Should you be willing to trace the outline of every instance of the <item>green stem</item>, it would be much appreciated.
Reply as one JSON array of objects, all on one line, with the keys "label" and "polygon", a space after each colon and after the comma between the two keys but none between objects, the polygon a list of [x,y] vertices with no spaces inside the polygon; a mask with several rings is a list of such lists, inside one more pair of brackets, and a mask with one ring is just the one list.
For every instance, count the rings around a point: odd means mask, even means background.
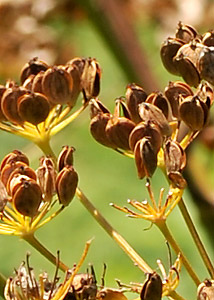
[{"label": "green stem", "polygon": [[186,299],[181,296],[175,291],[171,291],[169,295],[169,297],[171,297],[176,300],[184,300]]},{"label": "green stem", "polygon": [[50,140],[47,136],[47,138],[39,139],[38,141],[34,141],[34,142],[41,150],[46,156],[49,155],[55,160],[56,160],[56,157],[50,145]]},{"label": "green stem", "polygon": [[183,264],[185,267],[190,276],[198,287],[201,281],[200,280],[192,268],[189,262],[181,249],[173,237],[167,226],[165,222],[158,222],[160,223],[155,223],[158,227],[166,239],[174,250],[177,255],[180,254],[182,259]]},{"label": "green stem", "polygon": [[102,215],[93,205],[89,200],[79,188],[77,188],[76,193],[81,202],[84,206],[102,227],[116,242],[131,259],[144,273],[152,273],[153,271],[148,265],[136,252],[120,234],[112,227]]},{"label": "green stem", "polygon": [[[56,265],[56,258],[48,249],[43,246],[33,234],[28,234],[30,235],[24,235],[22,238],[26,241],[45,257],[52,263],[55,265]],[[59,263],[59,267],[62,271],[66,272],[69,268],[65,264],[60,261]]]},{"label": "green stem", "polygon": [[6,277],[0,273],[0,294],[3,299],[4,297],[4,290],[6,282]]},{"label": "green stem", "polygon": [[198,250],[205,265],[212,279],[213,277],[214,279],[214,268],[201,240],[198,233],[197,233],[196,229],[184,202],[182,198],[181,199],[178,205],[182,215],[190,232]]}]

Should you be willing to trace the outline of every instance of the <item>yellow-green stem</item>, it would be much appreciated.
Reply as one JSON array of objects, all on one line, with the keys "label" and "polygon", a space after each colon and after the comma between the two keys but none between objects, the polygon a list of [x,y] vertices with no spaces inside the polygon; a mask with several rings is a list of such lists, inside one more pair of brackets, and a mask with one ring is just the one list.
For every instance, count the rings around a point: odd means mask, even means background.
[{"label": "yellow-green stem", "polygon": [[47,138],[39,139],[38,141],[34,141],[34,142],[42,151],[46,156],[49,155],[55,160],[56,160],[56,157],[50,145],[50,141],[48,137]]},{"label": "yellow-green stem", "polygon": [[173,249],[177,255],[180,253],[182,260],[183,264],[185,267],[190,276],[197,286],[199,285],[201,281],[200,280],[190,264],[188,260],[179,246],[173,237],[167,226],[165,222],[158,222],[160,223],[156,223],[156,224],[162,233]]},{"label": "yellow-green stem", "polygon": [[184,298],[177,293],[176,291],[171,291],[169,295],[169,297],[172,297],[172,299],[179,300],[185,300],[185,298]]},{"label": "yellow-green stem", "polygon": [[[48,249],[43,246],[33,234],[29,234],[22,237],[25,241],[26,241],[32,246],[45,257],[52,263],[55,265],[56,265],[56,258]],[[64,263],[60,261],[59,264],[59,268],[63,271],[65,272],[66,271],[69,269]]]},{"label": "yellow-green stem", "polygon": [[208,255],[200,238],[193,223],[185,204],[182,198],[181,199],[178,205],[184,219],[188,228],[197,247],[203,261],[212,279],[213,277],[214,279],[214,268]]},{"label": "yellow-green stem", "polygon": [[144,273],[152,273],[153,271],[150,267],[136,252],[120,234],[112,227],[102,215],[94,206],[79,188],[77,188],[76,193],[81,202],[84,206],[96,220],[102,227],[116,242],[131,259]]},{"label": "yellow-green stem", "polygon": [[6,277],[4,275],[0,273],[0,295],[3,299],[4,297],[4,289],[6,282]]}]

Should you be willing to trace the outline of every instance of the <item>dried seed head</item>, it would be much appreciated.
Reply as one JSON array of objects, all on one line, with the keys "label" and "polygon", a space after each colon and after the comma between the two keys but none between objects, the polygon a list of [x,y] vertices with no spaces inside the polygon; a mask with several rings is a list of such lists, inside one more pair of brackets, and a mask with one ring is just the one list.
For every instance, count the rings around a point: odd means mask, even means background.
[{"label": "dried seed head", "polygon": [[158,107],[162,112],[166,118],[167,120],[169,116],[169,107],[167,98],[160,92],[153,92],[146,98],[146,102],[149,103],[150,103]]},{"label": "dried seed head", "polygon": [[134,154],[136,166],[137,168],[139,180],[145,177],[152,177],[153,174],[157,166],[157,154],[154,150],[150,142],[149,137],[144,137],[136,143],[134,150]]},{"label": "dried seed head", "polygon": [[24,95],[27,91],[25,88],[16,86],[12,88],[8,88],[4,93],[2,97],[1,104],[1,108],[3,113],[8,120],[14,123],[18,124],[22,124],[23,122],[22,118],[21,117],[18,112],[18,106],[17,108],[18,98]]},{"label": "dried seed head", "polygon": [[147,123],[150,122],[151,122],[157,125],[159,128],[163,136],[170,136],[172,131],[170,126],[166,118],[160,109],[154,105],[149,103],[142,103],[139,107],[139,113],[143,121]]},{"label": "dried seed head", "polygon": [[173,82],[169,82],[168,86],[165,89],[164,93],[170,104],[172,112],[172,114],[174,117],[179,119],[179,106],[181,99],[180,94],[184,98],[191,95],[193,96],[193,92],[188,84],[184,83],[180,81],[177,81]]},{"label": "dried seed head", "polygon": [[36,172],[37,176],[37,179],[41,189],[44,196],[44,200],[49,201],[51,201],[50,200],[55,192],[55,185],[57,173],[54,167],[54,163],[51,158],[47,157],[42,157],[40,160],[40,167],[38,168]]},{"label": "dried seed head", "polygon": [[142,122],[135,126],[135,127],[132,131],[129,137],[129,144],[132,151],[134,151],[135,146],[137,142],[141,139],[145,137],[148,137],[151,144],[152,145],[155,152],[158,153],[158,151],[159,151],[163,141],[163,138],[160,131],[158,126],[155,124],[150,122],[146,123],[144,122]]},{"label": "dried seed head", "polygon": [[21,84],[23,84],[26,79],[32,74],[35,75],[39,73],[41,71],[45,71],[48,67],[48,66],[45,62],[40,60],[36,57],[32,59],[27,63],[26,63],[21,71],[21,77],[20,75]]},{"label": "dried seed head", "polygon": [[161,51],[160,53],[162,62],[167,71],[168,71],[172,74],[176,75],[180,75],[180,73],[177,68],[177,64],[175,60],[173,59],[176,55],[178,51],[183,45],[184,44],[183,41],[180,40],[175,38],[168,38],[163,44],[161,47]]},{"label": "dried seed head", "polygon": [[198,62],[198,67],[200,74],[201,78],[207,81],[213,85],[214,83],[214,47],[204,47],[200,54]]},{"label": "dried seed head", "polygon": [[193,131],[197,131],[201,130],[204,126],[207,120],[208,114],[208,108],[206,104],[202,101],[200,100],[198,96],[189,96],[181,103],[179,109],[179,113],[181,118],[189,128]]},{"label": "dried seed head", "polygon": [[212,300],[214,297],[214,280],[211,280],[207,279],[199,285],[197,291],[197,300]]},{"label": "dried seed head", "polygon": [[34,125],[37,125],[45,120],[49,114],[50,108],[48,100],[45,96],[39,93],[27,93],[22,96],[18,98],[18,104],[17,102],[18,108],[18,112],[22,119],[23,120],[28,122]]},{"label": "dried seed head", "polygon": [[188,43],[194,39],[195,39],[198,34],[196,30],[196,29],[189,25],[185,24],[184,24],[181,22],[179,22],[176,30],[175,37],[179,39],[186,43]]},{"label": "dried seed head", "polygon": [[162,281],[159,275],[155,272],[148,274],[148,278],[145,282],[141,291],[140,295],[140,299],[143,300],[161,300],[162,296]]},{"label": "dried seed head", "polygon": [[7,183],[10,177],[10,176],[15,169],[25,167],[26,165],[26,164],[20,161],[14,161],[16,162],[12,162],[9,164],[5,164],[5,165],[2,169],[1,171],[0,178],[4,184],[6,187],[7,185]]},{"label": "dried seed head", "polygon": [[100,89],[100,85],[101,69],[98,63],[95,59],[88,58],[85,62],[84,68],[81,77],[81,83],[82,89],[86,99],[84,100],[87,101],[98,96]]},{"label": "dried seed head", "polygon": [[62,150],[59,155],[58,158],[57,164],[58,168],[58,171],[60,171],[66,166],[73,166],[73,152],[75,151],[75,147],[63,146]]},{"label": "dried seed head", "polygon": [[127,85],[126,96],[126,101],[127,105],[131,118],[135,123],[139,123],[141,120],[138,109],[139,104],[140,104],[146,100],[147,96],[146,92],[139,86],[133,83]]},{"label": "dried seed head", "polygon": [[42,80],[42,90],[45,95],[48,99],[53,105],[60,104],[66,104],[70,102],[73,85],[73,81],[71,76],[70,75],[63,67],[59,66],[54,66],[54,67],[47,69],[44,74]]},{"label": "dried seed head", "polygon": [[78,96],[81,90],[81,80],[79,71],[77,66],[76,65],[72,65],[65,68],[66,70],[70,75],[73,81],[73,86],[71,91],[70,100],[68,104],[70,107],[74,107],[76,103]]},{"label": "dried seed head", "polygon": [[39,186],[34,180],[30,179],[29,180],[25,179],[27,180],[23,180],[22,184],[19,186],[14,195],[12,199],[12,201],[14,205],[18,212],[25,216],[33,217],[37,214],[39,206],[42,200],[42,192]]},{"label": "dried seed head", "polygon": [[78,183],[78,175],[72,166],[65,166],[59,173],[57,176],[56,181],[56,188],[57,194],[59,198],[59,202],[64,206],[65,206],[69,205],[75,194]]}]

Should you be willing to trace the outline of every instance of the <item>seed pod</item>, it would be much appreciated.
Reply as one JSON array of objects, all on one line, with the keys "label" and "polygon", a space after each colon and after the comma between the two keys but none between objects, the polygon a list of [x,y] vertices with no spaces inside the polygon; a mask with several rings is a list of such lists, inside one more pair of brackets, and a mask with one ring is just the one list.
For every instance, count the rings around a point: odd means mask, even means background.
[{"label": "seed pod", "polygon": [[179,22],[176,30],[175,37],[179,39],[186,43],[188,43],[194,39],[198,34],[196,30],[196,29],[189,25],[185,24],[184,24],[181,22]]},{"label": "seed pod", "polygon": [[140,295],[140,299],[143,300],[161,300],[162,296],[162,281],[159,275],[155,272],[148,274],[148,278],[145,282],[141,291]]},{"label": "seed pod", "polygon": [[135,127],[132,131],[129,137],[129,144],[132,151],[134,151],[135,146],[137,142],[141,139],[145,137],[149,138],[149,140],[155,152],[158,153],[162,144],[163,140],[161,133],[158,126],[155,124],[150,122],[146,123],[142,122],[135,126]]},{"label": "seed pod", "polygon": [[0,179],[0,213],[2,213],[6,204],[7,204],[8,198],[9,198],[5,187],[2,181]]},{"label": "seed pod", "polygon": [[20,80],[22,85],[26,79],[31,75],[33,74],[34,75],[38,74],[40,71],[44,71],[47,70],[48,66],[45,62],[38,59],[38,57],[36,57],[32,59],[27,63],[26,63],[21,71],[21,73]]},{"label": "seed pod", "polygon": [[71,91],[70,100],[68,103],[68,104],[70,107],[74,107],[76,103],[79,93],[80,95],[81,87],[81,81],[79,71],[77,66],[75,65],[64,68],[66,69],[66,70],[70,75],[73,81],[73,86]]},{"label": "seed pod", "polygon": [[201,44],[191,42],[193,43],[186,44],[181,47],[174,58],[174,60],[176,63],[177,68],[180,74],[186,82],[188,84],[191,86],[197,87],[199,84],[201,79],[200,76],[199,72],[197,68],[198,59],[199,59],[202,48]]},{"label": "seed pod", "polygon": [[18,103],[18,98],[22,96],[27,93],[27,90],[25,88],[16,86],[12,88],[8,88],[4,93],[2,97],[1,104],[1,108],[3,113],[8,120],[14,123],[22,125],[23,121],[21,117],[18,112],[17,101]]},{"label": "seed pod", "polygon": [[98,96],[100,89],[100,85],[101,69],[98,63],[95,59],[88,58],[85,62],[85,63],[81,78],[81,83],[82,89],[86,99],[84,100],[86,101],[90,100],[90,99]]},{"label": "seed pod", "polygon": [[7,185],[7,191],[9,195],[13,197],[18,188],[26,181],[28,181],[31,179],[28,176],[20,174],[16,173],[18,174],[14,174],[13,178],[12,176],[12,179],[10,175],[10,180],[8,180]]},{"label": "seed pod", "polygon": [[207,32],[203,35],[202,40],[202,44],[206,46],[210,47],[214,46],[214,30],[211,30]]},{"label": "seed pod", "polygon": [[214,280],[211,280],[207,279],[199,285],[197,291],[197,300],[212,300],[214,297]]},{"label": "seed pod", "polygon": [[15,150],[5,156],[2,161],[1,163],[0,170],[1,172],[2,170],[6,164],[10,164],[15,162],[18,161],[25,163],[27,165],[29,165],[29,161],[26,155],[19,150]]},{"label": "seed pod", "polygon": [[63,67],[59,66],[54,66],[54,67],[47,69],[44,74],[42,80],[42,90],[45,95],[48,99],[53,105],[60,104],[66,104],[70,102],[73,85],[73,81],[71,76],[70,75]]},{"label": "seed pod", "polygon": [[42,157],[40,160],[40,166],[37,170],[36,172],[39,185],[44,196],[44,200],[46,201],[50,201],[52,197],[55,192],[56,188],[55,187],[56,178],[57,174],[55,169],[54,167],[54,163],[51,158],[47,157]]},{"label": "seed pod", "polygon": [[146,100],[147,96],[146,92],[139,86],[133,83],[127,85],[126,96],[126,101],[127,105],[132,121],[136,122],[134,123],[139,123],[141,120],[138,109],[139,104],[140,104]]},{"label": "seed pod", "polygon": [[33,217],[37,214],[38,210],[39,207],[42,200],[42,194],[41,190],[39,186],[34,180],[30,179],[28,180],[23,180],[22,184],[19,187],[16,191],[12,199],[14,206],[18,212],[25,216]]},{"label": "seed pod", "polygon": [[75,147],[63,146],[62,150],[59,155],[58,158],[57,164],[58,168],[58,171],[60,171],[66,166],[73,166],[73,152],[75,151]]},{"label": "seed pod", "polygon": [[146,98],[146,102],[149,103],[150,103],[158,107],[162,112],[166,118],[167,119],[168,119],[169,113],[169,107],[167,98],[160,92],[153,92]]},{"label": "seed pod", "polygon": [[96,99],[91,99],[90,102],[90,115],[91,119],[96,116],[98,115],[96,114],[109,114],[110,116],[110,111],[104,106],[102,102],[97,99],[95,100]]},{"label": "seed pod", "polygon": [[56,189],[59,200],[60,203],[64,206],[65,206],[69,205],[75,194],[78,183],[78,175],[72,166],[65,166],[59,173],[57,176],[56,181]]},{"label": "seed pod", "polygon": [[87,59],[78,57],[77,57],[75,58],[74,58],[67,62],[66,65],[69,67],[77,67],[78,72],[79,74],[80,79],[83,72],[85,65]]},{"label": "seed pod", "polygon": [[213,85],[214,83],[214,47],[204,47],[200,54],[198,61],[198,67],[200,75],[202,79],[206,80]]},{"label": "seed pod", "polygon": [[48,101],[48,99],[43,95],[39,93],[27,93],[22,96],[18,98],[18,104],[17,102],[18,108],[18,112],[22,119],[34,125],[37,125],[45,120],[49,114],[50,108]]},{"label": "seed pod", "polygon": [[170,181],[171,181],[174,186],[180,189],[185,189],[187,185],[187,182],[186,181],[182,175],[179,171],[173,171],[169,173],[168,172],[168,177]]},{"label": "seed pod", "polygon": [[166,118],[160,109],[154,105],[149,103],[142,103],[139,107],[139,113],[141,117],[144,122],[151,122],[157,125],[159,128],[163,136],[170,136],[172,131],[170,126]]},{"label": "seed pod", "polygon": [[5,91],[6,91],[6,87],[2,85],[0,85],[0,121],[6,121],[7,119],[4,114],[1,107],[2,97]]},{"label": "seed pod", "polygon": [[179,49],[184,45],[183,41],[180,40],[175,38],[168,38],[163,44],[161,47],[161,51],[160,53],[162,62],[167,71],[168,71],[172,74],[176,75],[180,75],[180,73],[178,69],[177,68],[177,62],[173,59],[176,55]]},{"label": "seed pod", "polygon": [[26,164],[20,161],[15,161],[17,162],[13,162],[9,164],[5,164],[5,166],[3,167],[1,171],[0,178],[4,184],[6,187],[7,185],[7,183],[9,178],[11,174],[16,168],[25,167],[26,165]]},{"label": "seed pod", "polygon": [[173,172],[175,171],[179,171],[179,172],[183,170],[186,164],[186,156],[185,152],[178,142],[168,139],[164,145],[164,157],[167,173]]},{"label": "seed pod", "polygon": [[206,82],[205,82],[201,84],[200,85],[197,91],[196,92],[196,93],[200,99],[202,101],[207,105],[208,109],[210,108],[214,100],[214,92],[210,85]]},{"label": "seed pod", "polygon": [[[193,92],[188,84],[178,81],[172,82],[170,81],[168,85],[165,89],[164,93],[170,104],[172,112],[172,114],[175,118],[179,119],[179,106],[181,99],[185,98],[186,97],[192,95],[193,97]],[[181,98],[180,95],[184,97]]]},{"label": "seed pod", "polygon": [[129,141],[129,136],[131,132],[134,128],[136,124],[132,121],[124,117],[118,117],[112,116],[114,117],[110,118],[107,124],[105,129],[107,138],[108,138],[113,145],[115,145],[114,148],[118,148],[126,150],[130,150]]},{"label": "seed pod", "polygon": [[153,174],[157,166],[157,154],[154,150],[150,142],[149,137],[144,137],[136,143],[134,150],[135,163],[136,163],[138,174],[139,179],[141,179],[145,177],[152,177]]},{"label": "seed pod", "polygon": [[207,120],[208,114],[208,108],[206,104],[202,101],[200,100],[198,96],[189,96],[182,102],[179,108],[179,113],[181,118],[189,128],[193,131],[197,131],[201,130],[204,126]]},{"label": "seed pod", "polygon": [[96,299],[103,300],[128,300],[128,298],[124,295],[123,291],[118,290],[116,289],[104,288],[99,291],[98,291]]},{"label": "seed pod", "polygon": [[32,89],[31,87],[32,92],[43,93],[42,82],[45,72],[43,71],[41,71],[36,75],[35,76],[32,83]]}]

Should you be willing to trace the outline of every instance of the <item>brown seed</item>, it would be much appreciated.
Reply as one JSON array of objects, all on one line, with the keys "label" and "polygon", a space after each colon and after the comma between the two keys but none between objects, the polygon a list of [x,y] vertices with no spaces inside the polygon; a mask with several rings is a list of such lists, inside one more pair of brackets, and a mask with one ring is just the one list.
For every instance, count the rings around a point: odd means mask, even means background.
[{"label": "brown seed", "polygon": [[186,156],[185,152],[178,142],[168,139],[164,145],[164,157],[167,173],[176,172],[181,172],[184,168],[186,164]]},{"label": "brown seed", "polygon": [[40,60],[36,57],[32,59],[27,63],[26,63],[21,71],[21,77],[20,75],[21,84],[23,84],[26,79],[31,75],[33,74],[34,75],[38,74],[41,71],[45,71],[48,67],[48,66],[45,62]]},{"label": "brown seed", "polygon": [[161,300],[162,296],[162,281],[159,275],[155,272],[148,274],[148,278],[145,282],[142,288],[140,295],[140,299],[143,300]]},{"label": "brown seed", "polygon": [[139,107],[139,113],[143,121],[147,123],[150,122],[151,122],[157,125],[159,128],[163,136],[170,136],[172,131],[170,126],[166,118],[160,109],[154,105],[149,103],[142,103]]},{"label": "brown seed", "polygon": [[213,47],[204,47],[200,54],[198,62],[198,67],[201,78],[207,81],[213,85],[214,83],[214,51]]},{"label": "brown seed", "polygon": [[184,45],[183,41],[180,40],[175,38],[168,38],[163,44],[161,47],[161,51],[160,53],[162,62],[167,71],[168,71],[172,74],[176,75],[180,75],[180,73],[177,68],[177,63],[174,59],[179,49]]},{"label": "brown seed", "polygon": [[74,58],[67,62],[66,65],[69,67],[77,67],[77,69],[79,73],[79,77],[81,77],[82,74],[84,69],[85,65],[87,59],[85,58],[75,57],[77,58]]},{"label": "brown seed", "polygon": [[70,75],[63,67],[59,66],[54,66],[54,67],[47,69],[44,74],[42,80],[42,90],[45,95],[48,99],[53,105],[60,104],[66,104],[70,102],[73,85],[73,81],[71,76]]},{"label": "brown seed", "polygon": [[194,39],[198,34],[195,28],[194,28],[190,25],[184,24],[181,22],[179,22],[177,27],[175,35],[176,37],[177,38],[185,42],[186,43],[188,43]]},{"label": "brown seed", "polygon": [[18,161],[25,163],[27,165],[29,165],[29,161],[26,155],[19,150],[15,150],[5,156],[2,161],[1,163],[0,170],[1,171],[6,164],[10,164],[15,162]]},{"label": "brown seed", "polygon": [[153,92],[147,97],[145,102],[150,103],[158,107],[162,112],[166,118],[167,120],[169,116],[169,106],[167,98],[160,92]]},{"label": "brown seed", "polygon": [[4,93],[2,97],[1,104],[1,108],[3,113],[8,120],[16,124],[22,124],[23,122],[22,118],[21,117],[18,112],[17,101],[18,103],[18,98],[22,96],[27,93],[27,90],[25,88],[16,86],[17,87],[9,88],[4,92]]},{"label": "brown seed", "polygon": [[66,166],[72,166],[73,164],[73,152],[75,151],[75,147],[63,146],[62,150],[59,155],[58,158],[57,162],[58,170],[59,171],[60,171]]},{"label": "brown seed", "polygon": [[132,151],[134,151],[135,146],[138,141],[139,140],[145,137],[148,137],[150,142],[153,147],[154,150],[158,153],[162,144],[163,140],[161,133],[158,126],[155,124],[150,122],[146,123],[144,122],[142,122],[135,126],[135,127],[132,131],[129,137],[129,144]]},{"label": "brown seed", "polygon": [[48,101],[48,99],[43,95],[39,93],[27,93],[22,96],[18,98],[18,112],[22,119],[23,120],[28,122],[34,125],[37,125],[45,120],[49,114],[50,108]]},{"label": "brown seed", "polygon": [[67,104],[71,107],[74,107],[76,103],[76,102],[81,90],[81,81],[79,71],[77,66],[75,65],[71,66],[68,67],[64,69],[68,72],[73,80],[73,86],[71,91],[70,100]]},{"label": "brown seed", "polygon": [[187,183],[183,176],[182,175],[179,171],[176,171],[168,173],[168,177],[174,186],[180,189],[185,189],[187,185]]},{"label": "brown seed", "polygon": [[136,164],[139,179],[141,179],[145,177],[152,177],[153,173],[154,173],[157,166],[157,154],[154,150],[150,142],[149,137],[144,137],[136,143],[134,151],[135,162]]},{"label": "brown seed", "polygon": [[123,291],[115,289],[105,288],[102,289],[98,291],[96,299],[101,300],[128,300],[128,298],[124,295]]},{"label": "brown seed", "polygon": [[36,75],[35,76],[32,83],[32,92],[43,93],[42,82],[45,72],[43,71],[41,71]]},{"label": "brown seed", "polygon": [[12,199],[12,201],[14,205],[18,212],[25,216],[33,217],[37,214],[39,206],[42,200],[42,192],[39,186],[34,180],[30,179],[31,180],[24,180],[22,184],[16,191]]},{"label": "brown seed", "polygon": [[214,46],[214,30],[211,30],[207,32],[203,35],[202,39],[202,43],[203,45],[211,47]]},{"label": "brown seed", "polygon": [[6,204],[7,204],[8,199],[9,199],[6,188],[5,187],[1,180],[0,181],[0,213],[2,213]]},{"label": "brown seed", "polygon": [[100,100],[96,99],[91,99],[89,105],[90,103],[90,115],[91,119],[97,115],[98,114],[110,114],[110,112],[104,105]]},{"label": "brown seed", "polygon": [[20,161],[14,161],[16,162],[12,162],[9,164],[5,164],[1,171],[0,178],[4,184],[6,187],[7,185],[7,183],[9,178],[11,174],[16,168],[25,167],[26,165],[26,164]]},{"label": "brown seed", "polygon": [[200,300],[212,300],[214,297],[214,280],[211,280],[207,279],[199,285],[197,291],[197,299]]},{"label": "brown seed", "polygon": [[69,205],[75,194],[78,183],[78,175],[72,166],[66,166],[61,170],[57,176],[56,181],[56,189],[59,200],[60,203],[64,206],[65,206]]},{"label": "brown seed", "polygon": [[139,105],[140,104],[145,101],[147,97],[147,93],[139,86],[133,83],[132,84],[128,84],[126,92],[126,101],[129,112],[131,116],[132,121],[136,122],[134,123],[139,123],[141,120],[139,113],[138,107]]},{"label": "brown seed", "polygon": [[189,96],[182,102],[179,108],[179,113],[181,118],[189,128],[193,131],[197,131],[202,129],[206,123],[208,115],[208,108],[206,104],[202,101],[200,100],[198,96]]}]

